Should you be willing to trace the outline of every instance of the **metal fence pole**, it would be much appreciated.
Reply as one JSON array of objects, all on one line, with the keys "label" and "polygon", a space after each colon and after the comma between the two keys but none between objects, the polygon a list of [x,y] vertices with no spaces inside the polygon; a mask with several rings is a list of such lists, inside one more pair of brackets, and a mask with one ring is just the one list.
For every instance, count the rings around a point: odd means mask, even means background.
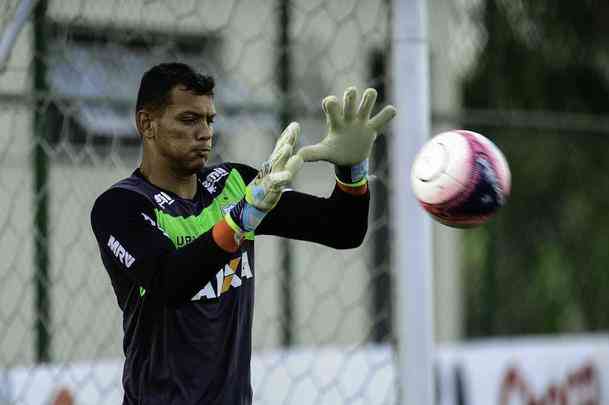
[{"label": "metal fence pole", "polygon": [[[278,84],[282,97],[279,116],[280,124],[282,129],[286,127],[292,120],[293,114],[290,95],[291,91],[291,60],[290,33],[290,0],[278,0],[278,9],[277,77]],[[281,305],[281,332],[280,341],[283,346],[290,346],[293,342],[293,317],[294,311],[293,296],[293,265],[291,245],[288,239],[280,239],[281,269],[281,280],[279,284],[280,289],[279,293]]]},{"label": "metal fence pole", "polygon": [[[50,318],[49,265],[49,233],[48,229],[49,193],[48,185],[49,167],[48,157],[44,148],[44,142],[46,138],[47,127],[46,102],[41,98],[34,103],[33,121],[34,125],[32,162],[33,170],[33,216],[35,302],[35,346],[36,362],[50,362],[50,345],[51,341],[50,328]],[[34,9],[33,24],[34,28],[33,43],[34,56],[33,67],[33,80],[34,92],[43,94],[47,91],[46,74],[47,39],[44,32],[47,0],[40,0]]]}]

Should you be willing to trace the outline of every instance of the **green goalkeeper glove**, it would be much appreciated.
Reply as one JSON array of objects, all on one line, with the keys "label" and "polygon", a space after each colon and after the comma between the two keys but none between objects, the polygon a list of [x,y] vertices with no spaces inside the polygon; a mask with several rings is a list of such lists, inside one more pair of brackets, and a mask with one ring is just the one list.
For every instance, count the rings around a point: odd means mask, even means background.
[{"label": "green goalkeeper glove", "polygon": [[301,157],[294,154],[294,148],[300,133],[300,127],[298,123],[293,122],[284,130],[268,160],[263,164],[255,179],[248,184],[245,197],[225,215],[225,220],[230,227],[239,237],[245,232],[254,231],[268,212],[274,208],[280,199],[283,190],[301,168],[303,161]]},{"label": "green goalkeeper glove", "polygon": [[357,90],[354,86],[345,90],[342,108],[335,96],[328,96],[321,102],[326,118],[328,128],[327,135],[317,144],[301,148],[298,153],[304,161],[327,161],[335,164],[337,179],[345,185],[355,186],[366,183],[367,176],[368,161],[374,141],[379,133],[388,122],[396,116],[396,108],[391,105],[385,106],[375,117],[369,118],[377,98],[376,89],[368,88],[364,92],[360,103],[356,110]]}]

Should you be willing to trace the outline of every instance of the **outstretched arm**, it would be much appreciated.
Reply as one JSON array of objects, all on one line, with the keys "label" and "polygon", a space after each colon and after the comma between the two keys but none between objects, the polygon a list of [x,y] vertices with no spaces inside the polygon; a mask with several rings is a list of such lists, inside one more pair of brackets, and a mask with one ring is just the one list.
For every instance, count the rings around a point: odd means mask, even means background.
[{"label": "outstretched arm", "polygon": [[366,234],[369,206],[369,194],[366,190],[362,195],[354,195],[344,191],[337,185],[329,198],[323,198],[303,193],[292,191],[285,191],[276,207],[265,219],[261,224],[256,233],[261,234],[273,235],[300,240],[315,242],[337,249],[346,249],[358,247],[362,242]]},{"label": "outstretched arm", "polygon": [[390,105],[385,107],[371,119],[371,115],[378,93],[373,89],[366,89],[358,106],[357,101],[358,97],[356,88],[350,87],[345,92],[342,106],[334,96],[326,97],[321,104],[325,115],[328,129],[326,135],[319,143],[304,147],[297,152],[304,161],[327,161],[335,164],[336,186],[330,198],[325,199],[295,192],[285,192],[276,209],[260,227],[258,234],[269,234],[316,242],[338,248],[352,248],[360,245],[366,233],[369,204],[368,177],[368,160],[374,141],[381,130],[396,115],[396,108]]}]

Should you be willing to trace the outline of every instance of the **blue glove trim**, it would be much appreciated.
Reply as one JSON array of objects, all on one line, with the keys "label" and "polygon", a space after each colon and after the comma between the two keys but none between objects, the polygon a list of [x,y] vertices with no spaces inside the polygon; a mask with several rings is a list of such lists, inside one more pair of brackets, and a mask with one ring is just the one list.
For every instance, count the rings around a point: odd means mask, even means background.
[{"label": "blue glove trim", "polygon": [[367,178],[368,174],[368,158],[358,164],[351,166],[341,166],[335,165],[335,172],[337,180],[342,183],[346,185],[351,185],[360,183]]},{"label": "blue glove trim", "polygon": [[245,232],[249,232],[254,231],[266,215],[267,212],[260,210],[253,206],[247,203],[245,199],[243,199],[229,211],[230,217],[241,230]]}]

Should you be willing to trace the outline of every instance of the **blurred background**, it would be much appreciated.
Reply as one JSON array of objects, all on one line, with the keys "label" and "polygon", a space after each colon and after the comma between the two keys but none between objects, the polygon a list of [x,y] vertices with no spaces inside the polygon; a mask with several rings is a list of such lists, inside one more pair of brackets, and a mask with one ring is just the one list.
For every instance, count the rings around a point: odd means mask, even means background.
[{"label": "blurred background", "polygon": [[[121,402],[122,318],[88,221],[94,199],[117,180],[129,176],[140,160],[140,146],[133,122],[135,98],[142,73],[156,63],[179,60],[217,78],[215,161],[235,161],[257,166],[266,158],[282,128],[293,119],[302,125],[302,145],[316,142],[325,132],[320,99],[354,85],[379,89],[379,107],[395,99],[393,59],[396,0],[153,1],[38,0],[18,35],[0,81],[0,404],[57,404],[57,396],[80,405]],[[609,2],[555,0],[427,0],[431,135],[452,128],[466,128],[486,135],[504,151],[512,171],[512,196],[494,220],[474,230],[457,230],[433,224],[433,326],[436,346],[435,401],[439,404],[609,404],[609,163],[609,107]],[[393,267],[395,223],[390,202],[397,183],[409,188],[409,173],[391,173],[391,139],[405,135],[387,132],[377,141],[372,162],[372,210],[365,245],[352,251],[335,251],[315,244],[258,237],[253,372],[254,398],[258,404],[401,404],[396,345],[407,332],[396,329],[396,297],[407,292],[396,289],[396,272],[413,270]],[[331,165],[307,164],[293,186],[316,195],[329,195],[334,183]],[[17,19],[19,0],[0,0],[0,30],[6,32]]]}]

